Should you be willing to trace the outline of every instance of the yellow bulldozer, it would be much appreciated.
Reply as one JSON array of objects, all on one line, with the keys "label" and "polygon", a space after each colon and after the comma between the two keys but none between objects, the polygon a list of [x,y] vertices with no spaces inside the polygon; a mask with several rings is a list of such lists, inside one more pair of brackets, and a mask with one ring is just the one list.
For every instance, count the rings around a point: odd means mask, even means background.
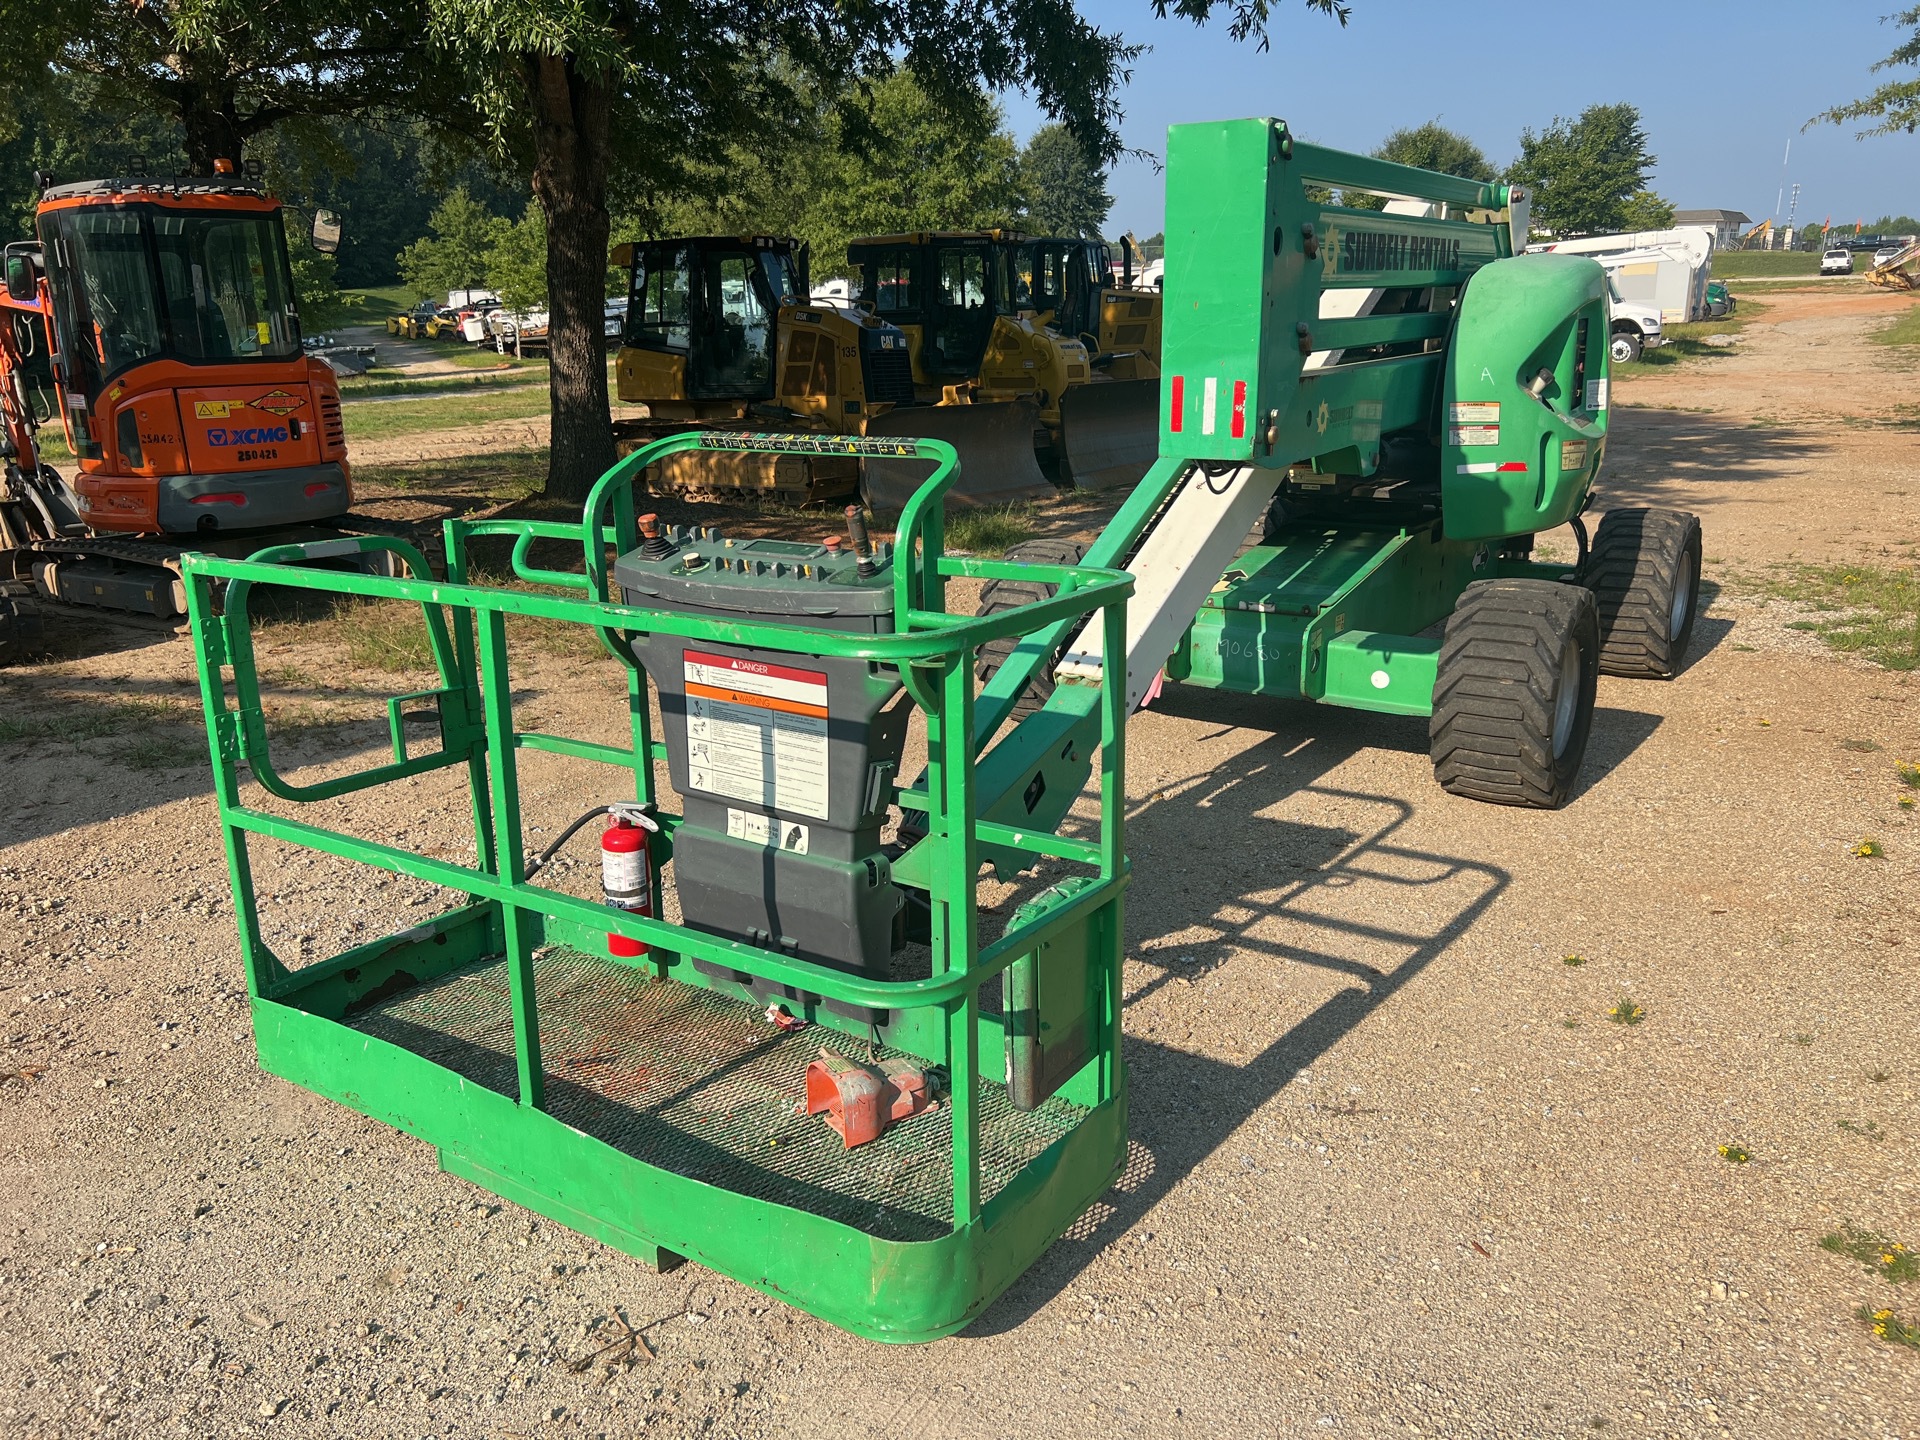
[{"label": "yellow bulldozer", "polygon": [[[632,272],[625,328],[615,367],[617,393],[622,402],[647,406],[648,417],[616,424],[616,440],[623,454],[663,435],[692,430],[734,429],[862,436],[876,417],[915,399],[907,339],[897,327],[848,307],[809,300],[807,250],[803,242],[773,236],[675,237],[615,247],[613,263]],[[859,485],[859,462],[851,456],[759,455],[696,452],[675,457],[647,478],[655,490],[702,494],[749,494],[803,503],[854,494]]]},{"label": "yellow bulldozer", "polygon": [[1908,243],[1883,261],[1874,264],[1867,277],[1872,285],[1891,290],[1909,292],[1920,290],[1920,242]]},{"label": "yellow bulldozer", "polygon": [[[1129,380],[1157,376],[1157,354],[1146,355],[1144,343],[1125,350],[1101,349],[1103,331],[1116,337],[1133,307],[1133,297],[1109,303],[1088,242],[1037,239],[1004,229],[866,236],[850,244],[847,259],[858,275],[856,297],[860,306],[906,335],[917,401],[933,409],[897,410],[876,420],[868,433],[943,438],[960,451],[965,487],[974,490],[983,471],[996,478],[985,499],[1048,493],[1053,481],[1093,488],[1134,482],[1156,455],[1157,379],[1129,385],[1108,377],[1105,367],[1123,354]],[[863,495],[878,509],[898,508],[925,477],[925,462],[869,461],[863,471]],[[1139,339],[1158,338],[1158,296],[1141,296],[1152,311]],[[1097,246],[1100,272],[1107,270],[1104,246]]]}]

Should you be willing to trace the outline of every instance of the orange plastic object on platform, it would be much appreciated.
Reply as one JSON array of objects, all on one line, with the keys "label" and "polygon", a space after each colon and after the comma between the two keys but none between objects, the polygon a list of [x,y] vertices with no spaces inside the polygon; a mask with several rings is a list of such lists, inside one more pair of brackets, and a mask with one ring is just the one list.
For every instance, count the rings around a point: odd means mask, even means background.
[{"label": "orange plastic object on platform", "polygon": [[904,1060],[887,1061],[882,1065],[862,1065],[823,1048],[819,1058],[809,1063],[805,1078],[806,1091],[805,1114],[825,1114],[829,1125],[842,1136],[847,1149],[877,1139],[887,1128],[928,1108],[934,1100],[926,1071]]}]

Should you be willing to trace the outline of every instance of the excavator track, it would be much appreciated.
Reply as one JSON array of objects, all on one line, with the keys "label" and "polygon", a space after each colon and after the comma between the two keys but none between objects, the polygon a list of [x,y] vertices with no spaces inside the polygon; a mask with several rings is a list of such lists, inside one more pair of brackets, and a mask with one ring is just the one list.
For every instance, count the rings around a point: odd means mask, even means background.
[{"label": "excavator track", "polygon": [[197,539],[152,537],[68,536],[33,541],[1,554],[13,579],[29,581],[38,597],[58,603],[131,614],[175,624],[186,615],[186,592],[180,561],[187,552],[210,552],[240,558],[270,546],[372,534],[387,535],[414,543],[437,571],[445,551],[437,526],[348,513],[329,523]]},{"label": "excavator track", "polygon": [[[857,493],[860,461],[846,456],[690,452],[670,457],[646,470],[645,481],[650,492],[701,500],[757,503],[769,500],[799,506],[842,500]],[[699,431],[755,431],[768,425],[765,420],[715,423],[623,421],[615,424],[616,451],[623,456],[655,440],[674,434]]]}]

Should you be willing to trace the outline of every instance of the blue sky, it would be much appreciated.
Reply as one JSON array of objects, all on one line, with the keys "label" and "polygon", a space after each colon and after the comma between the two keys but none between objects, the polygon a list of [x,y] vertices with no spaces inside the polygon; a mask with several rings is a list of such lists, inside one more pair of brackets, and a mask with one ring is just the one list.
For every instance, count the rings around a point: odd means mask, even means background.
[{"label": "blue sky", "polygon": [[[1802,184],[1799,221],[1920,213],[1920,135],[1854,140],[1853,130],[1823,125],[1801,134],[1803,121],[1823,108],[1864,95],[1889,73],[1868,74],[1905,36],[1878,18],[1907,0],[1749,0],[1741,5],[1714,0],[1613,0],[1579,4],[1472,0],[1449,5],[1407,0],[1356,0],[1346,29],[1295,0],[1276,0],[1269,51],[1234,43],[1219,19],[1201,29],[1179,19],[1155,20],[1149,0],[1081,0],[1082,14],[1149,46],[1122,95],[1125,143],[1159,155],[1169,123],[1253,115],[1282,117],[1303,137],[1339,148],[1370,151],[1393,129],[1434,119],[1471,137],[1501,167],[1517,152],[1520,133],[1595,103],[1631,102],[1640,108],[1658,162],[1653,188],[1681,208],[1737,208],[1757,220],[1773,214],[1782,179]],[[1162,227],[1162,178],[1149,164],[1123,160],[1112,173],[1110,235],[1130,228],[1144,238]],[[1045,118],[1029,99],[1006,96],[1007,121],[1023,140]]]}]

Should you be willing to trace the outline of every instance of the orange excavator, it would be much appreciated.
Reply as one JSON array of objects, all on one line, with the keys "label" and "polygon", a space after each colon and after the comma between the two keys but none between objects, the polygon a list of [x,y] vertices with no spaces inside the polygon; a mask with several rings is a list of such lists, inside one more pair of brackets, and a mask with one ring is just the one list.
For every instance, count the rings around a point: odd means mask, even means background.
[{"label": "orange excavator", "polygon": [[[226,160],[211,178],[113,178],[57,185],[42,176],[36,239],[4,246],[5,290],[0,302],[0,664],[17,645],[19,595],[175,619],[185,612],[177,562],[184,550],[247,548],[273,543],[290,531],[311,540],[316,524],[337,530],[353,499],[339,392],[331,369],[304,354],[280,202],[240,179]],[[45,461],[38,433],[58,423],[73,461],[70,479]],[[330,253],[339,243],[339,219],[321,209],[312,215],[314,248]]]}]

